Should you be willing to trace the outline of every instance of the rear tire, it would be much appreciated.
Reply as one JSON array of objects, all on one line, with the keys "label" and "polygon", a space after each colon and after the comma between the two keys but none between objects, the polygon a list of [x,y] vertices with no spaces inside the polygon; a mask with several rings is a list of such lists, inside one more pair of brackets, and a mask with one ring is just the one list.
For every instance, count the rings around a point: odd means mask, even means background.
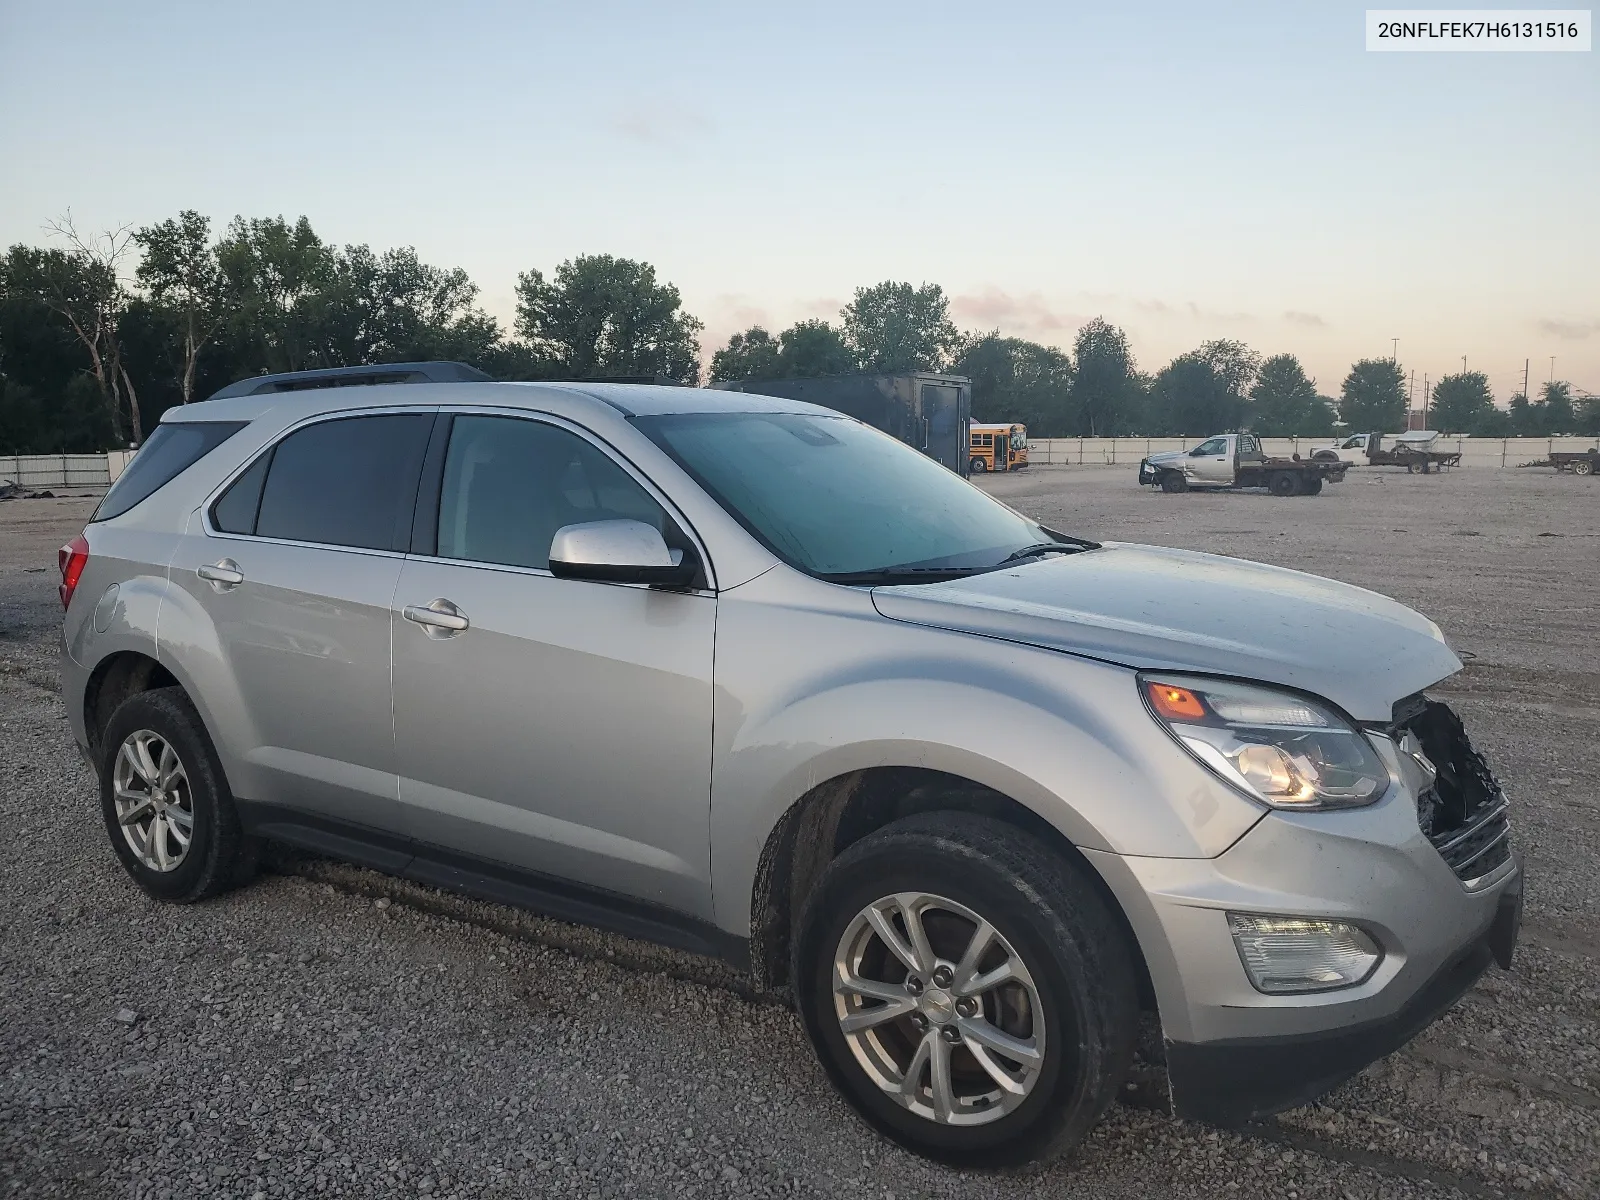
[{"label": "rear tire", "polygon": [[1161,478],[1160,484],[1162,492],[1171,493],[1182,493],[1188,491],[1188,483],[1186,479],[1181,473],[1174,471],[1166,471]]},{"label": "rear tire", "polygon": [[139,886],[156,899],[187,904],[208,898],[246,881],[254,873],[257,843],[243,833],[234,802],[214,747],[193,704],[181,688],[169,687],[135,694],[116,707],[101,738],[102,758],[99,771],[103,817],[115,854]]},{"label": "rear tire", "polygon": [[1301,493],[1305,495],[1311,496],[1320,494],[1323,489],[1324,481],[1321,477],[1308,478],[1304,481]]},{"label": "rear tire", "polygon": [[1582,476],[1589,476],[1595,474],[1595,463],[1593,459],[1587,458],[1581,458],[1574,461],[1571,468],[1574,474]]},{"label": "rear tire", "polygon": [[[1133,959],[1120,923],[1082,869],[1015,827],[966,813],[925,813],[901,819],[852,845],[828,866],[804,909],[793,951],[793,977],[801,1017],[827,1075],[864,1119],[885,1136],[915,1153],[945,1162],[994,1166],[1048,1160],[1077,1146],[1117,1095],[1129,1071],[1139,1016]],[[880,930],[891,929],[916,968],[891,951]],[[978,986],[1002,964],[1012,969],[1004,981]],[[993,932],[982,954],[971,950],[986,926]],[[835,987],[835,980],[847,977],[875,992]],[[925,950],[915,950],[914,920]]]},{"label": "rear tire", "polygon": [[969,467],[970,472],[975,474],[980,473],[986,473],[988,469],[986,460],[980,457],[974,457],[970,460]]},{"label": "rear tire", "polygon": [[1294,473],[1289,471],[1276,471],[1269,477],[1268,488],[1272,495],[1279,497],[1290,497],[1299,493],[1301,489],[1300,481]]}]

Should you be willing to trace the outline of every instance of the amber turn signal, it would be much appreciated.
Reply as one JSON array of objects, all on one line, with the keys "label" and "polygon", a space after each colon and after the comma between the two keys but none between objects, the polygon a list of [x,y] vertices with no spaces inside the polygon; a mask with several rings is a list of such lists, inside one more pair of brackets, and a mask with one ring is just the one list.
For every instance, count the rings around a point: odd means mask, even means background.
[{"label": "amber turn signal", "polygon": [[1147,694],[1156,713],[1164,719],[1181,722],[1203,719],[1207,713],[1201,699],[1188,689],[1170,684],[1147,680],[1145,684]]}]

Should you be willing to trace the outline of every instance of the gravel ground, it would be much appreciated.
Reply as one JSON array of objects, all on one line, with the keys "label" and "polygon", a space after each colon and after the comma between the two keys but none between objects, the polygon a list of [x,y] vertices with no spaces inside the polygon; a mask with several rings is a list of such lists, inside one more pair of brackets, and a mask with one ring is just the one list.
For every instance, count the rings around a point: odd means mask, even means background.
[{"label": "gravel ground", "polygon": [[1527,935],[1512,973],[1493,973],[1419,1040],[1326,1098],[1241,1137],[1121,1105],[1071,1161],[1021,1174],[956,1173],[907,1156],[866,1131],[831,1092],[789,1011],[749,1000],[719,964],[431,891],[323,860],[281,855],[256,885],[215,902],[181,909],[148,902],[117,868],[98,820],[92,779],[74,753],[54,685],[55,549],[76,531],[92,501],[42,500],[0,503],[0,823],[10,847],[0,879],[0,1195],[169,1197],[392,1196],[584,1196],[1145,1197],[1593,1196],[1600,1192],[1600,986],[1596,985],[1600,758],[1593,736],[1600,696],[1600,483],[1536,472],[1461,472],[1439,478],[1360,472],[1316,498],[1141,493],[1128,469],[1059,468],[984,482],[1010,503],[1077,534],[1205,548],[1317,571],[1387,592],[1430,613],[1472,660],[1448,690],[1515,797],[1529,876]]}]

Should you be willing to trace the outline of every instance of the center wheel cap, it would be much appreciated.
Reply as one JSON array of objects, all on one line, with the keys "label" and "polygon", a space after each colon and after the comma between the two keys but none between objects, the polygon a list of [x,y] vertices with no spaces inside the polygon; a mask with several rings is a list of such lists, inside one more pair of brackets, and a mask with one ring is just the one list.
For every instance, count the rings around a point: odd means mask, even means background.
[{"label": "center wheel cap", "polygon": [[932,1022],[942,1024],[949,1022],[955,1015],[955,1002],[946,992],[936,989],[930,989],[921,996],[918,1003],[919,1010]]}]

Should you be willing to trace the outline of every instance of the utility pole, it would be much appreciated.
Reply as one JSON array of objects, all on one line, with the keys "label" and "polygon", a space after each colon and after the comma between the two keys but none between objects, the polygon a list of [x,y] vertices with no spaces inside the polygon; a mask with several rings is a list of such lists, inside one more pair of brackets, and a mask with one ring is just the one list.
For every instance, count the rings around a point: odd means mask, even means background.
[{"label": "utility pole", "polygon": [[1467,367],[1467,360],[1465,355],[1461,356],[1462,368],[1462,373],[1465,374]]},{"label": "utility pole", "polygon": [[1408,419],[1407,424],[1409,429],[1410,419],[1410,414],[1416,407],[1415,401],[1416,397],[1415,386],[1415,370],[1410,371],[1410,381],[1408,389]]},{"label": "utility pole", "polygon": [[1525,366],[1523,396],[1525,401],[1531,403],[1531,398],[1529,394],[1529,364],[1530,360],[1525,358]]},{"label": "utility pole", "polygon": [[1391,361],[1392,363],[1397,362],[1397,356],[1398,338],[1391,338],[1392,344],[1392,352]]},{"label": "utility pole", "polygon": [[1422,403],[1422,428],[1427,429],[1427,419],[1430,396],[1429,376],[1425,373]]},{"label": "utility pole", "polygon": [[1555,356],[1550,356],[1550,382],[1553,383],[1554,366]]}]

